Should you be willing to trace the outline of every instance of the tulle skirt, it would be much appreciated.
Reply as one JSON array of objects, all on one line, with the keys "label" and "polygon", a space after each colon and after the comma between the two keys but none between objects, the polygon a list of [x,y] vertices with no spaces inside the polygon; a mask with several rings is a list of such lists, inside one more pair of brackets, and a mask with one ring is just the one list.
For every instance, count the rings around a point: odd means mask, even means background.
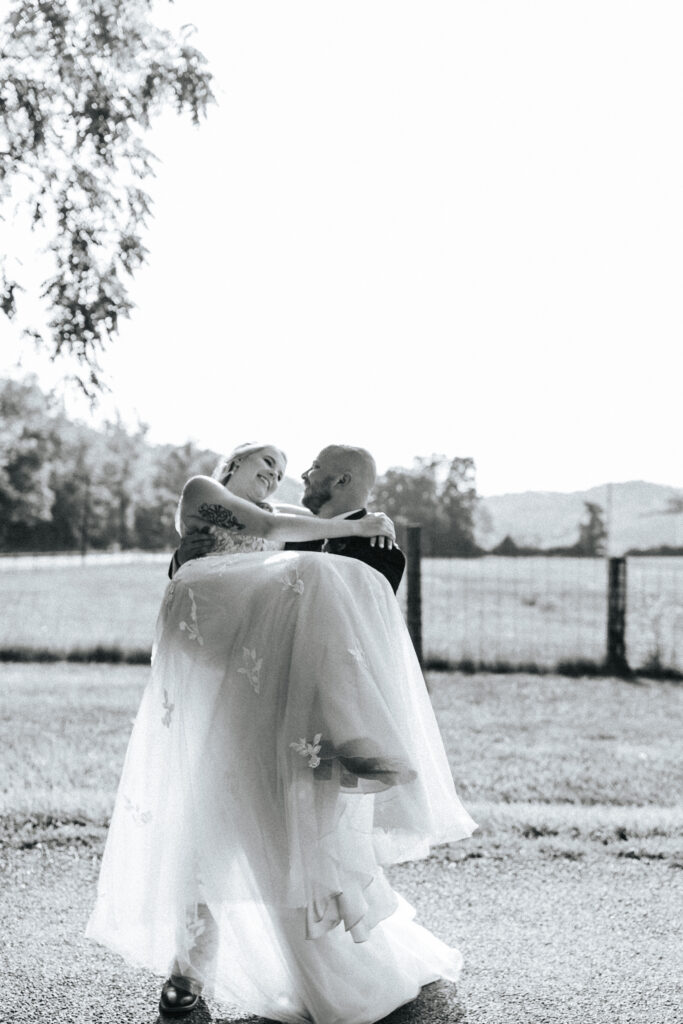
[{"label": "tulle skirt", "polygon": [[86,935],[163,976],[172,972],[193,989],[274,1020],[323,1024],[370,1024],[416,996],[421,986],[440,977],[457,979],[461,956],[414,922],[411,907],[388,885],[382,866],[426,856],[432,845],[468,837],[476,826],[458,799],[422,675],[392,589],[378,572],[351,558],[313,553],[261,552],[210,556],[185,564],[168,587],[159,616],[150,678],[132,731],[104,854],[96,903]]}]

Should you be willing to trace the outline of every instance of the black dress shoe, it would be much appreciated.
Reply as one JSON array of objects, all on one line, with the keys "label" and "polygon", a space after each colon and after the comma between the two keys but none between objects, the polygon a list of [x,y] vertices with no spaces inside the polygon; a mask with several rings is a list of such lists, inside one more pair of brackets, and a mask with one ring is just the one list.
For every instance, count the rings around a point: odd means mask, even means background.
[{"label": "black dress shoe", "polygon": [[180,1017],[191,1013],[197,1005],[199,1000],[199,995],[174,984],[172,980],[168,978],[162,989],[159,1005],[159,1012],[164,1015]]}]

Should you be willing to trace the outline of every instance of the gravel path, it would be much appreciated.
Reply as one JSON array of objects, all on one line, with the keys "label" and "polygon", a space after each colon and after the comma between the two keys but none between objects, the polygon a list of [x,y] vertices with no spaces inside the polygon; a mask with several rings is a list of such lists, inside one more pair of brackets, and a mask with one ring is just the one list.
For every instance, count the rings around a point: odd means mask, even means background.
[{"label": "gravel path", "polygon": [[[489,854],[484,842],[467,851],[464,843],[427,861],[396,867],[389,874],[394,885],[417,909],[419,920],[465,953],[465,966],[459,986],[429,985],[416,1002],[386,1018],[386,1024],[670,1024],[683,1023],[683,990],[679,956],[683,945],[683,875],[678,858],[667,856],[640,859],[592,845],[586,854],[569,854],[532,839],[495,847]],[[83,939],[83,931],[93,898],[102,838],[92,846],[43,846],[29,849],[0,848],[0,870],[4,883],[0,908],[3,924],[1,1021],[54,1024],[153,1024],[156,1020],[160,979],[126,966],[119,958]],[[257,1024],[260,1018],[246,1017],[210,1002],[188,1019],[191,1024]]]}]

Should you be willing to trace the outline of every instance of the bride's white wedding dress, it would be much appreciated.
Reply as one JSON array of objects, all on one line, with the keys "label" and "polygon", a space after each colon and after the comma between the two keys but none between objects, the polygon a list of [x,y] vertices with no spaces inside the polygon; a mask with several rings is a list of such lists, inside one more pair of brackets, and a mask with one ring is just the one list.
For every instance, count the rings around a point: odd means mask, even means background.
[{"label": "bride's white wedding dress", "polygon": [[223,534],[220,552],[185,564],[168,587],[159,616],[151,674],[131,736],[103,860],[97,899],[86,933],[133,962],[165,976],[171,971],[219,1000],[274,1020],[323,1024],[370,1024],[416,996],[421,986],[439,978],[458,979],[461,955],[414,922],[412,909],[388,884],[381,866],[426,856],[431,845],[465,838],[476,826],[458,800],[424,682],[394,594],[384,577],[359,561],[336,555],[279,551],[261,539]]}]

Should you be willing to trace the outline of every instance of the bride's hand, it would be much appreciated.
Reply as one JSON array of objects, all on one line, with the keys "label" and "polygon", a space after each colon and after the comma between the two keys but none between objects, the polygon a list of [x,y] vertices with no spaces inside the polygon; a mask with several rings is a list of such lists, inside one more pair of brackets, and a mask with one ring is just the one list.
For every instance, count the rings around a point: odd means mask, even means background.
[{"label": "bride's hand", "polygon": [[352,521],[358,524],[359,530],[359,535],[370,539],[371,546],[377,545],[381,547],[392,548],[396,538],[394,525],[391,519],[383,513],[368,513],[364,518]]}]

